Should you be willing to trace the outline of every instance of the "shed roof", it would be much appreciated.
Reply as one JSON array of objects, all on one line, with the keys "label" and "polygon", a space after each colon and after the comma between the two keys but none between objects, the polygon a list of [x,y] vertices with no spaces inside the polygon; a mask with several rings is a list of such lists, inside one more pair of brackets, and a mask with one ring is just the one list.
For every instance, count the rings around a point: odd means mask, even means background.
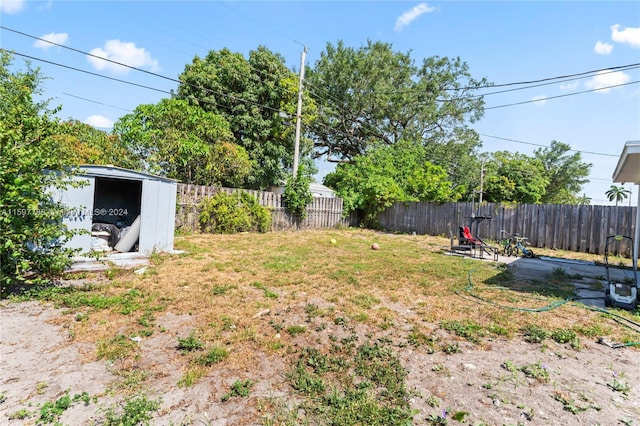
[{"label": "shed roof", "polygon": [[169,183],[176,182],[175,180],[142,172],[132,170],[110,165],[80,165],[81,174],[85,176],[115,178],[133,180],[156,180]]},{"label": "shed roof", "polygon": [[629,141],[626,142],[612,177],[614,182],[627,183],[634,183],[640,185],[640,141]]}]

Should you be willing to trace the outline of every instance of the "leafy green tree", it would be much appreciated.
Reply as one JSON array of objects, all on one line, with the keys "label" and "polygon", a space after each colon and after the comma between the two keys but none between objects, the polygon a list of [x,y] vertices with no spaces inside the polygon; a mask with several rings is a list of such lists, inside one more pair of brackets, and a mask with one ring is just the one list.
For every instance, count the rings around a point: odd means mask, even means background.
[{"label": "leafy green tree", "polygon": [[[245,149],[254,166],[246,181],[246,187],[261,189],[284,182],[293,162],[294,142],[292,127],[287,125],[295,115],[297,99],[297,76],[286,67],[284,57],[261,46],[249,53],[248,60],[239,53],[233,53],[226,48],[219,51],[211,51],[203,58],[196,56],[180,76],[181,83],[178,88],[178,96],[193,105],[221,116],[228,122],[236,143]],[[312,147],[307,138],[301,141],[302,163],[315,168],[309,157]],[[304,119],[313,114],[314,103],[305,100]]]},{"label": "leafy green tree", "polygon": [[38,69],[32,69],[28,64],[26,71],[11,71],[12,57],[3,50],[0,54],[0,142],[0,287],[19,282],[33,282],[49,275],[54,275],[64,270],[71,262],[73,251],[64,247],[64,243],[73,235],[62,222],[64,211],[63,206],[52,199],[51,192],[65,188],[72,183],[72,170],[69,166],[66,153],[54,139],[58,127],[53,117],[58,109],[48,109],[48,102],[35,100],[41,93],[42,75]]},{"label": "leafy green tree", "polygon": [[241,186],[251,171],[252,165],[244,148],[234,143],[234,137],[225,118],[212,112],[208,112],[183,100],[173,98],[161,100],[158,104],[140,105],[133,112],[119,119],[114,125],[113,132],[136,157],[136,162],[146,170],[186,182],[205,185]]},{"label": "leafy green tree", "polygon": [[490,160],[486,165],[483,191],[485,200],[491,202],[539,203],[544,195],[549,182],[543,164],[538,160],[522,154],[505,151],[494,152]]},{"label": "leafy green tree", "polygon": [[139,163],[117,135],[109,134],[90,125],[81,122],[77,120],[72,119],[58,124],[54,138],[58,144],[60,144],[63,151],[68,153],[70,162],[74,164],[88,164],[111,165],[133,169],[139,168]]},{"label": "leafy green tree", "polygon": [[541,162],[549,181],[540,202],[544,204],[575,204],[578,200],[578,196],[584,184],[590,181],[588,179],[592,164],[583,162],[579,151],[569,156],[571,149],[569,145],[558,141],[553,140],[548,148],[543,148],[539,149],[534,152],[534,157]]},{"label": "leafy green tree", "polygon": [[605,192],[605,194],[610,202],[615,200],[616,206],[627,198],[631,192],[631,191],[627,189],[622,186],[611,185],[610,189]]},{"label": "leafy green tree", "polygon": [[334,162],[348,162],[380,145],[393,145],[402,140],[409,140],[428,148],[431,163],[444,167],[455,187],[460,186],[469,191],[473,185],[470,171],[477,168],[473,159],[480,144],[478,134],[468,126],[483,117],[483,98],[474,96],[475,89],[486,84],[486,80],[473,80],[466,63],[458,59],[435,57],[425,58],[420,65],[416,65],[409,54],[394,51],[391,44],[371,41],[359,48],[346,47],[343,41],[338,41],[337,45],[328,44],[313,68],[309,70],[306,86],[318,103],[318,118],[311,125],[317,155]]},{"label": "leafy green tree", "polygon": [[344,201],[344,208],[347,213],[356,211],[363,215],[365,226],[376,226],[378,214],[397,202],[424,201],[444,202],[458,200],[461,194],[455,191],[444,169],[427,161],[427,151],[419,145],[407,142],[401,142],[394,146],[382,146],[372,149],[368,155],[357,155],[351,162],[338,164],[335,172],[326,175],[324,184],[334,189]]}]

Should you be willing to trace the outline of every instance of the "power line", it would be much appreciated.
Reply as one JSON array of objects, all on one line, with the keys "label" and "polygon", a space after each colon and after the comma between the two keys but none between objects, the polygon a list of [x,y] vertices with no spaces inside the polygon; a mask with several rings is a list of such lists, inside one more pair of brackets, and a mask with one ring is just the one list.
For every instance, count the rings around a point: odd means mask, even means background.
[{"label": "power line", "polygon": [[285,38],[294,43],[298,44],[303,47],[307,45],[295,39],[290,37],[282,32],[273,28],[257,19],[252,17],[237,10],[233,8],[224,2],[219,0],[218,3],[232,11],[238,14],[259,24],[271,31]]},{"label": "power line", "polygon": [[[507,138],[481,133],[477,133],[481,136],[502,140],[512,142],[528,145],[536,146],[540,147],[549,148],[549,145],[539,144]],[[569,149],[569,151],[586,154],[614,157],[618,158],[619,156],[614,154],[610,154],[579,150]]]},{"label": "power line", "polygon": [[[507,83],[499,84],[494,84],[483,86],[475,87],[475,89],[490,88],[505,87],[517,85],[532,84],[555,80],[565,79],[573,77],[583,76],[591,74],[598,73],[602,71],[617,70],[623,69],[629,67],[635,67],[640,66],[640,63],[636,63],[632,64],[605,68],[600,69],[571,74],[559,76],[527,81],[523,81]],[[450,90],[462,90],[460,89],[447,89]]]},{"label": "power line", "polygon": [[[279,113],[281,110],[251,101],[240,98],[223,92],[219,92],[208,88],[181,81],[177,79],[129,65],[80,50],[25,33],[20,31],[8,28],[4,26],[0,25],[0,28],[34,39],[49,43],[53,45],[85,55],[131,69],[180,84],[183,84],[200,90],[204,90],[211,93],[226,97],[230,99],[260,107],[266,109]],[[64,65],[42,60],[43,62],[48,62],[57,65],[65,66]],[[41,60],[37,58],[31,58],[37,60]],[[214,103],[210,103],[219,106],[221,106]],[[28,55],[20,55],[25,57]]]},{"label": "power line", "polygon": [[[555,84],[571,81],[580,80],[586,77],[575,77],[556,81],[530,85],[525,87],[521,87],[503,90],[492,92],[476,95],[472,95],[472,97],[482,97],[497,94],[499,94],[522,90]],[[633,69],[640,68],[640,64],[630,64],[632,65],[617,67],[618,68],[624,68],[624,70],[629,70]],[[620,70],[602,72],[598,75],[603,75],[616,72],[620,72]],[[459,98],[455,98],[450,100],[440,100],[443,101],[451,101],[461,99]]]},{"label": "power line", "polygon": [[[172,92],[133,82],[112,77],[81,69],[73,67],[63,64],[43,59],[20,53],[12,50],[11,53],[19,56],[38,61],[79,72],[102,78],[138,87],[174,96]],[[201,102],[216,106],[216,107],[229,109],[230,107],[218,104],[214,102],[204,99],[194,98]],[[265,106],[262,107],[271,109],[273,108]],[[0,49],[1,51],[7,51],[4,49]]]},{"label": "power line", "polygon": [[62,94],[71,97],[75,98],[89,102],[105,106],[116,109],[122,110],[128,112],[133,112],[132,110],[125,108],[107,104],[94,100],[76,95],[65,92],[62,92]]},{"label": "power line", "polygon": [[0,50],[33,60],[39,61],[60,67],[87,74],[106,79],[122,83],[155,91],[168,94],[171,94],[171,92],[164,90],[145,85],[124,80],[85,70],[59,63],[39,58],[24,54],[14,51],[8,51],[4,49],[0,49]]},{"label": "power line", "polygon": [[601,87],[599,88],[559,95],[546,97],[545,98],[532,100],[513,103],[500,105],[489,107],[485,107],[484,110],[488,110],[501,108],[519,105],[538,102],[565,97],[588,93],[593,92],[634,84],[640,83],[640,80],[636,80],[631,82],[608,86]]},{"label": "power line", "polygon": [[[466,86],[458,88],[444,88],[443,90],[449,91],[470,90],[487,89],[503,87],[508,87],[516,85],[532,85],[528,87],[511,89],[502,91],[487,93],[473,96],[484,96],[492,94],[502,93],[517,90],[521,90],[546,85],[555,84],[567,81],[577,80],[588,77],[592,74],[605,74],[633,69],[640,67],[640,63],[633,63],[631,64],[616,66],[567,75],[545,78],[536,80],[515,82],[499,84],[489,84],[481,86]],[[407,89],[403,90],[383,92],[378,92],[378,94],[411,93],[412,92],[422,92],[422,89]]]}]

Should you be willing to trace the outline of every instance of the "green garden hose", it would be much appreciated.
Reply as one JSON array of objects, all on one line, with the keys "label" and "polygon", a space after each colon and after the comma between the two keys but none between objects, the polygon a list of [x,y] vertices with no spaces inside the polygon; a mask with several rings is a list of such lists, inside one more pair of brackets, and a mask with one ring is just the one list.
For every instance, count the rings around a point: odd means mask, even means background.
[{"label": "green garden hose", "polygon": [[[623,316],[602,308],[587,305],[576,302],[582,298],[576,297],[569,297],[563,300],[555,301],[541,308],[520,308],[501,304],[489,299],[483,297],[474,292],[474,285],[472,279],[472,273],[476,270],[474,269],[468,272],[468,283],[463,290],[456,290],[456,294],[465,299],[478,303],[484,303],[508,310],[524,312],[548,312],[566,304],[570,304],[577,307],[581,307],[589,310],[605,314],[617,323],[634,331],[640,333],[640,324]],[[488,286],[487,289],[502,290],[513,290],[503,286]],[[620,346],[640,346],[640,341],[636,342],[629,342],[620,344]],[[538,300],[546,300],[542,298],[534,298]]]}]

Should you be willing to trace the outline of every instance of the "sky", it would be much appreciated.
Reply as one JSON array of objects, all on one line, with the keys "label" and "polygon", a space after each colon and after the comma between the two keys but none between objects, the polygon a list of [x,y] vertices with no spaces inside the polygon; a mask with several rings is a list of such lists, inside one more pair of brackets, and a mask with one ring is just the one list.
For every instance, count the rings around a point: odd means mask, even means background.
[{"label": "sky", "polygon": [[[482,119],[470,125],[481,135],[481,152],[510,151],[529,155],[557,139],[580,152],[584,161],[592,164],[590,180],[582,189],[593,205],[611,205],[604,193],[612,186],[612,175],[626,141],[640,141],[640,1],[442,1],[438,2],[384,1],[50,1],[0,0],[0,47],[16,52],[14,68],[23,69],[26,56],[48,78],[43,82],[44,96],[52,99],[50,106],[61,105],[60,118],[73,118],[108,131],[114,122],[140,105],[156,103],[178,87],[175,79],[196,56],[204,57],[209,51],[225,48],[246,55],[262,44],[285,57],[288,68],[299,71],[302,49],[307,46],[306,66],[313,66],[328,43],[343,42],[356,49],[371,40],[391,43],[395,51],[409,52],[417,65],[430,55],[462,59],[475,79],[485,78],[495,85],[545,80],[540,83],[483,89],[486,110]],[[627,183],[624,187],[633,193],[623,204],[637,205],[638,187]],[[317,182],[332,168],[328,163],[319,161]],[[115,65],[95,57],[105,57],[148,72],[143,72]],[[555,77],[581,75],[561,81]]]}]

